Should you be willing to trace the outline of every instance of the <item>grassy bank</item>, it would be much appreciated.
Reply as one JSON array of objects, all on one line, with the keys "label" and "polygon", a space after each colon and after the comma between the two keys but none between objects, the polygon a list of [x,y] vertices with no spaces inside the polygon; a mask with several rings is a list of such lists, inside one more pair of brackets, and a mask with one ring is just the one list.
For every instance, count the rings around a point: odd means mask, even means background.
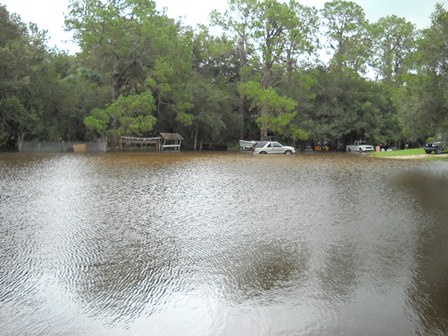
[{"label": "grassy bank", "polygon": [[406,156],[410,155],[414,155],[425,154],[423,148],[414,148],[412,149],[397,150],[389,151],[377,152],[373,153],[374,156],[379,158],[388,157]]},{"label": "grassy bank", "polygon": [[379,158],[403,158],[403,159],[407,158],[412,159],[412,158],[417,159],[431,159],[444,160],[448,160],[448,154],[442,154],[438,155],[434,154],[426,154],[423,148],[415,148],[411,149],[399,150],[379,152],[372,153],[372,156]]}]

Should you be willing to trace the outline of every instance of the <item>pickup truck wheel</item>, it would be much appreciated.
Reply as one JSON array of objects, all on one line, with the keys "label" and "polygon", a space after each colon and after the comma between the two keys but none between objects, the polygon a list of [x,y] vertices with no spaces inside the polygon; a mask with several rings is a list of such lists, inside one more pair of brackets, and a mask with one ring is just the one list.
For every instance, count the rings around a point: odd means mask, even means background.
[{"label": "pickup truck wheel", "polygon": [[442,153],[442,149],[441,148],[437,148],[435,151],[436,154],[441,154]]},{"label": "pickup truck wheel", "polygon": [[267,152],[263,151],[261,151],[260,154],[267,154]]},{"label": "pickup truck wheel", "polygon": [[293,153],[291,152],[293,151],[287,150],[283,153],[287,155],[291,155]]},{"label": "pickup truck wheel", "polygon": [[426,154],[431,154],[431,151],[429,150],[425,150]]}]

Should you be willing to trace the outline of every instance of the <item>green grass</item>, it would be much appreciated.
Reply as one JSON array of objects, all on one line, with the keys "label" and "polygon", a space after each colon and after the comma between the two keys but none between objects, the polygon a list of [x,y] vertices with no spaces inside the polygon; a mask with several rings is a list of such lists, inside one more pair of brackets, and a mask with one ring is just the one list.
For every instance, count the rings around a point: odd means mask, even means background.
[{"label": "green grass", "polygon": [[424,154],[424,155],[423,159],[438,160],[448,160],[448,157],[444,155],[443,156],[434,154],[426,154],[423,148],[412,148],[414,149],[399,150],[380,152],[375,152],[371,155],[377,158],[390,158],[404,156],[415,155]]},{"label": "green grass", "polygon": [[425,152],[423,148],[412,148],[414,149],[396,150],[390,151],[376,152],[372,155],[379,158],[386,157],[392,157],[403,156],[412,155],[425,154]]}]

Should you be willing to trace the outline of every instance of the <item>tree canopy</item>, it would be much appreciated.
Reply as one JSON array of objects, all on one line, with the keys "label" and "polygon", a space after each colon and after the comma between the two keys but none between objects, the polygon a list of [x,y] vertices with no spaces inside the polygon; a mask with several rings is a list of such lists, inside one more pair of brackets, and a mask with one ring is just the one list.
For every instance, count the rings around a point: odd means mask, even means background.
[{"label": "tree canopy", "polygon": [[228,0],[228,9],[222,13],[214,11],[210,14],[210,26],[190,27],[158,10],[154,0],[70,0],[65,23],[79,46],[80,52],[73,55],[48,47],[46,33],[34,24],[22,22],[19,16],[0,4],[0,54],[2,61],[0,83],[0,147],[4,150],[20,150],[24,140],[86,140],[101,137],[112,145],[119,135],[150,136],[162,132],[178,132],[184,134],[186,147],[197,148],[200,141],[232,144],[243,138],[255,139],[274,136],[300,146],[316,143],[327,143],[338,149],[358,138],[381,144],[399,145],[405,142],[421,143],[429,137],[448,137],[448,13],[441,3],[436,6],[431,17],[431,26],[419,31],[413,23],[395,15],[380,18],[375,22],[368,22],[362,7],[352,1],[330,0],[319,10],[295,0]]}]

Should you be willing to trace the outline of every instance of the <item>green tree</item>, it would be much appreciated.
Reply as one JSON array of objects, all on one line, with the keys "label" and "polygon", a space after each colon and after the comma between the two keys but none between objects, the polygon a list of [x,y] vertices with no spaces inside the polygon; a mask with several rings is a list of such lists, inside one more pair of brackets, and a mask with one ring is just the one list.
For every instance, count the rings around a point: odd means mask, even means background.
[{"label": "green tree", "polygon": [[[261,84],[253,81],[250,81],[239,85],[239,90],[251,103],[251,109],[262,112],[259,112],[256,121],[260,129],[262,139],[268,135],[268,131],[272,131],[281,134],[286,134],[291,122],[296,115],[297,102],[290,98],[280,95],[272,88],[263,88]],[[295,131],[289,131],[295,135],[299,137],[299,133]]]},{"label": "green tree", "polygon": [[106,106],[110,101],[110,91],[109,87],[102,84],[98,79],[94,72],[87,68],[79,66],[75,57],[64,55],[58,55],[54,65],[59,76],[58,84],[59,90],[54,93],[59,103],[50,110],[54,125],[62,140],[81,140],[86,138],[86,128],[84,122],[84,118],[88,116],[94,108]]},{"label": "green tree", "polygon": [[287,41],[286,34],[287,29],[291,27],[290,22],[296,19],[295,14],[287,4],[281,3],[275,0],[264,0],[257,4],[255,16],[253,23],[253,34],[254,44],[258,46],[258,50],[261,58],[262,67],[261,82],[263,88],[266,89],[276,85],[281,79],[274,75],[274,70],[276,65],[281,63],[282,58]]},{"label": "green tree", "polygon": [[417,46],[417,31],[416,26],[402,18],[393,15],[380,19],[369,28],[373,43],[372,63],[377,74],[384,82],[393,87],[399,87],[403,82],[406,76],[413,68],[411,61],[411,57],[415,51]]},{"label": "green tree", "polygon": [[335,0],[330,2],[326,2],[321,12],[323,19],[329,46],[333,54],[330,63],[338,67],[347,67],[361,73],[366,72],[366,63],[368,58],[371,45],[371,41],[367,32],[367,22],[363,8],[353,2],[340,0]]},{"label": "green tree", "polygon": [[[230,8],[224,15],[213,14],[214,22],[219,24],[235,43],[239,56],[239,87],[243,88],[251,81],[259,81],[265,91],[265,102],[273,97],[271,88],[275,87],[280,83],[291,78],[294,70],[300,58],[304,58],[315,50],[317,19],[316,10],[301,5],[295,1],[291,1],[287,4],[276,0],[265,0],[261,1],[247,0],[229,0]],[[276,113],[267,106],[273,106],[277,103],[274,101],[267,103],[265,108],[257,109],[259,122],[267,122],[260,127],[260,137],[265,138],[272,125],[272,118]],[[240,98],[239,109],[242,116],[246,114],[247,106],[243,93],[248,93],[246,89],[240,89]],[[288,97],[283,97],[286,101]]]},{"label": "green tree", "polygon": [[69,6],[69,13],[65,21],[67,29],[73,33],[81,48],[81,55],[95,71],[111,82],[112,92],[112,101],[117,99],[123,90],[129,89],[141,82],[140,75],[144,66],[144,57],[151,48],[153,42],[149,34],[152,30],[148,26],[152,21],[158,19],[154,1],[148,0],[137,1],[93,0],[71,0]]},{"label": "green tree", "polygon": [[[171,120],[175,119],[182,124],[191,124],[191,116],[187,113],[191,107],[190,98],[186,91],[185,83],[191,68],[191,34],[181,34],[181,27],[163,13],[159,13],[156,9],[155,2],[150,0],[125,0],[121,1],[109,0],[105,1],[95,0],[70,0],[70,12],[66,18],[67,28],[73,32],[81,47],[81,56],[84,60],[85,64],[97,74],[101,81],[105,83],[109,82],[112,89],[112,102],[117,101],[121,95],[127,96],[144,94],[150,89],[156,100],[156,115],[159,122],[163,123],[167,119]],[[122,127],[112,113],[110,123],[112,129],[118,130]]]},{"label": "green tree", "polygon": [[226,137],[231,130],[227,130],[227,125],[225,121],[232,112],[233,107],[231,96],[219,86],[214,84],[212,79],[196,74],[189,83],[189,89],[192,95],[193,107],[191,111],[193,118],[192,124],[194,132],[194,147],[196,150],[199,139],[209,142],[216,143],[221,143]]},{"label": "green tree", "polygon": [[417,61],[417,74],[412,74],[407,77],[407,84],[403,89],[398,97],[400,105],[400,114],[405,123],[405,127],[410,139],[423,141],[428,137],[442,136],[448,139],[448,53],[448,47],[446,42],[448,39],[448,12],[444,9],[442,5],[438,4],[433,12],[431,26],[423,31],[420,39],[418,43],[418,49],[416,57]]},{"label": "green tree", "polygon": [[[250,58],[254,53],[254,48],[252,34],[252,26],[254,18],[254,14],[257,4],[257,0],[228,0],[229,9],[224,14],[214,11],[211,14],[211,21],[213,25],[219,26],[223,29],[225,36],[228,36],[230,40],[234,45],[238,56],[237,71],[237,82],[243,83],[249,80],[253,69]],[[245,97],[240,93],[238,109],[240,117],[240,138],[244,138],[246,132],[245,121],[248,118]]]},{"label": "green tree", "polygon": [[317,33],[319,30],[319,19],[318,12],[315,8],[302,5],[296,1],[290,0],[289,4],[289,8],[295,15],[288,20],[285,29],[285,36],[286,40],[284,48],[284,52],[282,57],[286,67],[287,79],[288,85],[292,84],[292,80],[300,62],[302,66],[308,67],[311,63],[309,57],[315,53],[318,47],[318,40]]},{"label": "green tree", "polygon": [[0,21],[5,28],[0,34],[0,56],[2,60],[0,67],[1,76],[0,83],[0,108],[2,112],[0,116],[0,143],[15,140],[20,152],[25,137],[38,134],[41,127],[44,97],[41,88],[38,84],[42,74],[42,65],[47,60],[46,35],[44,31],[40,31],[35,24],[30,23],[28,26],[22,23],[17,15],[10,15],[4,6],[0,6]]},{"label": "green tree", "polygon": [[[153,129],[156,119],[152,114],[155,109],[154,99],[150,92],[137,95],[121,96],[104,109],[95,108],[90,115],[83,120],[88,129],[96,132],[102,137],[103,143],[107,144],[107,141],[110,136],[131,135],[141,136]],[[119,128],[113,127],[110,123],[111,119],[117,120]]]},{"label": "green tree", "polygon": [[332,68],[328,69],[322,68],[314,70],[315,81],[311,88],[315,98],[309,104],[305,105],[303,113],[304,117],[303,125],[310,133],[310,137],[313,141],[331,143],[340,149],[344,149],[346,145],[360,139],[367,140],[377,143],[384,143],[395,140],[397,135],[400,136],[399,125],[391,97],[385,86],[381,86],[371,81],[361,77],[355,72],[344,69]]},{"label": "green tree", "polygon": [[194,148],[197,148],[198,139],[208,142],[219,143],[240,136],[242,122],[241,115],[236,112],[238,96],[236,85],[239,81],[239,55],[232,42],[225,36],[214,36],[210,34],[207,28],[202,26],[193,39],[193,71],[188,82],[188,90],[192,98],[192,105],[191,112],[193,119],[194,136],[195,141]]}]

